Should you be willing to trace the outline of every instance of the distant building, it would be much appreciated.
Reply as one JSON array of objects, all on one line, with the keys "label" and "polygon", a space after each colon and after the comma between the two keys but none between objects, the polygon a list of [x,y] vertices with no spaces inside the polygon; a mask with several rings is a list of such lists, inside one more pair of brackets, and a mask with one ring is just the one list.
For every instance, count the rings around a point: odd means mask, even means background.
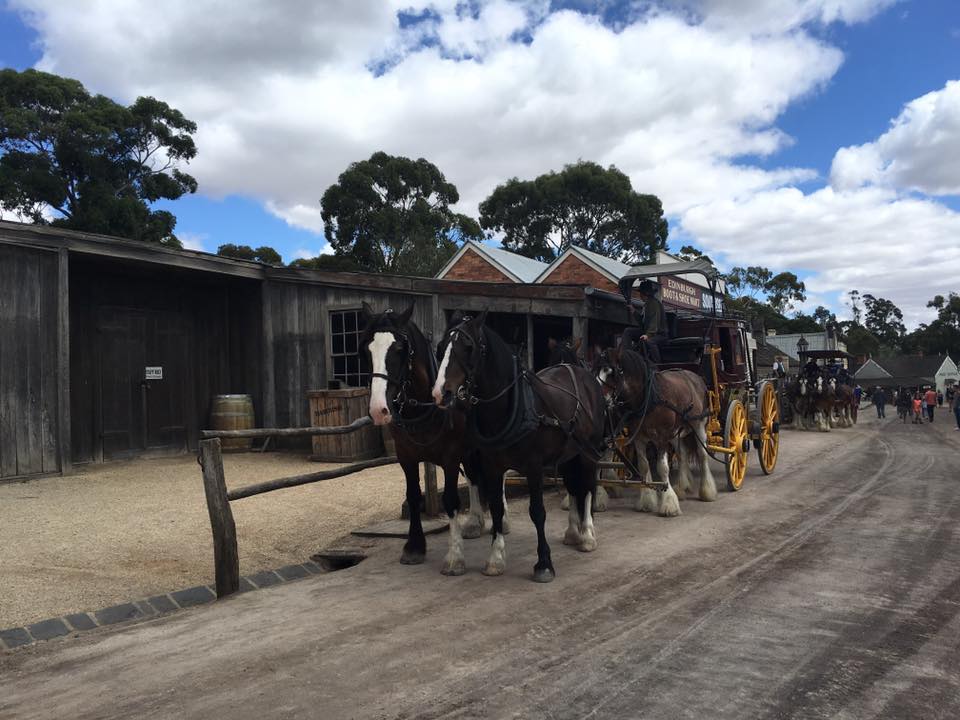
[{"label": "distant building", "polygon": [[901,356],[868,359],[855,373],[856,380],[862,385],[879,385],[885,387],[905,386],[910,387],[923,386],[935,386],[938,391],[944,392],[948,386],[960,384],[960,372],[957,365],[948,355],[926,356]]},{"label": "distant building", "polygon": [[794,357],[798,356],[798,349],[797,345],[801,337],[807,341],[807,351],[827,351],[838,350],[846,353],[846,344],[838,339],[835,333],[831,331],[824,332],[779,334],[768,335],[765,339],[767,343],[776,347],[784,353]]}]

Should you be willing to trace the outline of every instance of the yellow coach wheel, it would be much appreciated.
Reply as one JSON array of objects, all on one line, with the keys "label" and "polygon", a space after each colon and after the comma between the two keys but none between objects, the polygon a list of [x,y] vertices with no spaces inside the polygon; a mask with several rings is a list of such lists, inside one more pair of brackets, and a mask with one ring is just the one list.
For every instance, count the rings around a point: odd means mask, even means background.
[{"label": "yellow coach wheel", "polygon": [[760,424],[760,441],[757,447],[760,465],[764,474],[771,474],[777,463],[779,444],[779,434],[780,414],[779,399],[773,383],[769,382],[763,382],[760,388],[757,400]]},{"label": "yellow coach wheel", "polygon": [[726,473],[729,490],[738,491],[742,485],[747,466],[749,443],[747,413],[742,403],[736,399],[731,401],[728,407],[724,429],[724,444],[731,452],[726,455]]}]

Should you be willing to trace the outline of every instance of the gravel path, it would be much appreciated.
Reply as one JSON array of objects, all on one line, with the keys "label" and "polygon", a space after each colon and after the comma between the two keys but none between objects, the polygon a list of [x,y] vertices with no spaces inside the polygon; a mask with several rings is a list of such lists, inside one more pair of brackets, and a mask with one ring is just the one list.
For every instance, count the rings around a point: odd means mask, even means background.
[{"label": "gravel path", "polygon": [[[0,485],[0,628],[29,623],[70,612],[92,610],[164,592],[213,582],[212,543],[199,466],[193,456],[87,466],[74,475]],[[405,490],[399,466],[385,466],[335,480],[278,491],[233,502],[242,575],[301,561],[359,527],[398,516]],[[223,456],[228,487],[237,487],[268,479],[322,470],[336,465],[311,462],[300,456],[276,453],[262,455],[249,453]]]}]

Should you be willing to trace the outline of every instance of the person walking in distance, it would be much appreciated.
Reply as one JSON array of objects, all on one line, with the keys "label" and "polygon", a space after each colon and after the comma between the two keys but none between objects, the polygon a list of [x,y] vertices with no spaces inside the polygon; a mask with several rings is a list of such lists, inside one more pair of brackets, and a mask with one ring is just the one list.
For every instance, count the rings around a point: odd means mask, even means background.
[{"label": "person walking in distance", "polygon": [[922,401],[918,392],[912,400],[913,412],[913,424],[918,424],[922,423]]},{"label": "person walking in distance", "polygon": [[942,407],[944,403],[944,396],[943,392],[938,390],[937,393],[937,403],[938,407]]},{"label": "person walking in distance", "polygon": [[880,419],[885,417],[885,409],[886,399],[885,392],[882,387],[877,386],[874,390],[872,397],[872,399],[877,411],[877,417]]},{"label": "person walking in distance", "polygon": [[960,431],[960,392],[953,391],[951,401],[951,407],[954,413],[957,425],[956,431]]},{"label": "person walking in distance", "polygon": [[928,388],[924,396],[926,404],[929,423],[933,423],[934,419],[934,413],[937,403],[937,392],[932,388]]}]

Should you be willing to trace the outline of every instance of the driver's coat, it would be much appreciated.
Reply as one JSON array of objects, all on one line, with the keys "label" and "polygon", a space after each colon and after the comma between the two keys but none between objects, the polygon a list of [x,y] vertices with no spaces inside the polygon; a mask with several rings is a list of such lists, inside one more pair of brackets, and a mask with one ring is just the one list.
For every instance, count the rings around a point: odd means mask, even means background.
[{"label": "driver's coat", "polygon": [[[392,419],[386,396],[387,382],[383,377],[373,377],[371,381],[371,391],[369,413],[375,425],[381,425],[388,424]],[[369,346],[371,356],[372,372],[387,375],[386,362],[386,357],[389,350],[396,340],[395,336],[389,332],[376,332]]]}]

